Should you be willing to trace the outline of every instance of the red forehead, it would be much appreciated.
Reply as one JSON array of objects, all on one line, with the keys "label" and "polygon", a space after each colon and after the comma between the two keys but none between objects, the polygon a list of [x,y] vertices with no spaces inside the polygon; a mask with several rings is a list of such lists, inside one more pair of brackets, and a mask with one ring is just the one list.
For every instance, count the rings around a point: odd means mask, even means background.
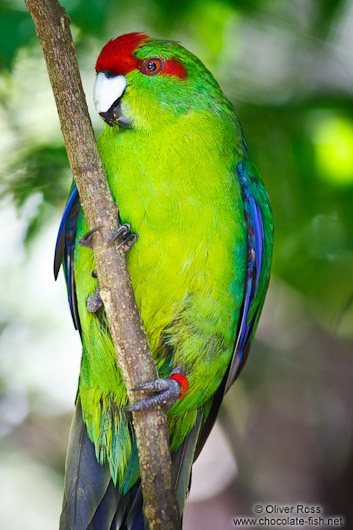
[{"label": "red forehead", "polygon": [[109,41],[103,48],[98,58],[95,68],[96,72],[108,70],[117,75],[121,74],[123,75],[132,70],[138,67],[139,61],[132,53],[149,38],[147,34],[143,33],[130,33],[118,37]]},{"label": "red forehead", "polygon": [[[136,57],[133,53],[149,39],[147,33],[136,33],[138,32],[123,35],[109,41],[103,48],[97,60],[95,68],[97,73],[103,71],[109,71],[116,75],[123,75],[137,68],[141,68],[144,61]],[[182,79],[187,78],[187,70],[180,62],[173,58],[165,60],[161,74],[173,75]]]}]

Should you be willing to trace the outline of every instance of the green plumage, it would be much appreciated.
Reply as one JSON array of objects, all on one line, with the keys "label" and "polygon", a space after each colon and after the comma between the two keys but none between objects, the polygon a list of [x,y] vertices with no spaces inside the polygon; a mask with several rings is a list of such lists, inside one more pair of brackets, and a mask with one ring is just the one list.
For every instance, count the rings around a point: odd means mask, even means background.
[{"label": "green plumage", "polygon": [[[121,222],[129,222],[140,238],[126,257],[137,302],[160,377],[167,378],[177,365],[190,382],[189,391],[168,411],[171,451],[176,451],[201,414],[204,424],[212,404],[213,397],[222,383],[233,356],[244,300],[248,253],[248,231],[244,208],[243,194],[236,170],[240,162],[247,164],[251,194],[261,208],[264,237],[263,264],[256,295],[247,317],[249,322],[253,319],[252,337],[255,331],[268,284],[272,242],[272,223],[268,197],[256,170],[247,161],[247,153],[240,125],[231,105],[212,76],[197,58],[176,43],[150,39],[133,54],[139,59],[153,57],[174,58],[186,68],[187,78],[180,78],[175,75],[143,75],[138,68],[126,73],[127,87],[121,101],[122,114],[130,118],[132,127],[106,126],[98,141],[99,149],[113,195],[119,205]],[[121,492],[126,493],[138,478],[138,465],[128,418],[120,409],[128,402],[103,311],[88,313],[86,306],[87,297],[93,294],[98,281],[90,275],[95,266],[92,251],[75,244],[74,265],[78,309],[82,331],[83,352],[78,391],[84,422],[100,463],[108,461],[112,478]],[[77,223],[76,242],[89,230],[81,209]]]}]

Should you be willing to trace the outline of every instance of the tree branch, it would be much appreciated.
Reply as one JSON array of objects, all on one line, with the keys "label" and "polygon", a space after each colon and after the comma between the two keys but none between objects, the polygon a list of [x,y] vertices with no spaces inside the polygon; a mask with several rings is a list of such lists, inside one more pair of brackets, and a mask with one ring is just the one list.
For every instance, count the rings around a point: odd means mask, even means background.
[{"label": "tree branch", "polygon": [[[122,372],[130,402],[133,403],[142,398],[141,394],[130,390],[157,378],[157,372],[136,303],[123,251],[117,250],[116,246],[106,244],[118,228],[118,208],[112,197],[98,151],[83,91],[67,15],[57,0],[24,0],[33,19],[43,51],[58,111],[62,131],[69,160],[89,229],[99,226],[104,227],[93,235],[93,247],[102,298],[115,348],[118,365]],[[166,416],[162,409],[133,413],[133,418],[138,450],[144,501],[144,510],[150,529],[173,530],[180,528],[180,520],[172,480],[172,472]]]}]

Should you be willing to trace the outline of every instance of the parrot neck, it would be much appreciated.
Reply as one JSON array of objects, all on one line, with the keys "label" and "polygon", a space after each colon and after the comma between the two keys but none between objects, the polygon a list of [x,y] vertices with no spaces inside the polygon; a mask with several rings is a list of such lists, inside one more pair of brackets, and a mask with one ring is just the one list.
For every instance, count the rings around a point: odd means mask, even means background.
[{"label": "parrot neck", "polygon": [[[191,124],[197,121],[202,128],[202,120],[224,123],[225,128],[228,121],[235,122],[234,109],[217,85],[211,92],[203,90],[199,83],[187,83],[187,89],[183,90],[180,84],[184,84],[186,81],[171,79],[163,79],[163,85],[159,87],[158,92],[139,89],[129,85],[121,101],[121,111],[123,116],[131,121],[133,130],[159,135],[159,131],[172,128],[178,129],[184,121]],[[113,127],[114,133],[118,131],[117,127]]]}]

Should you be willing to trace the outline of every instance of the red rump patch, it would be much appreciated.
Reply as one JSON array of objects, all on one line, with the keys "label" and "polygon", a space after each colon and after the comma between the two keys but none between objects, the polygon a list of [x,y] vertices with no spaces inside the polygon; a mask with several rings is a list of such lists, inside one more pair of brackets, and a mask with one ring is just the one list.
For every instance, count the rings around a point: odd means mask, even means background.
[{"label": "red rump patch", "polygon": [[103,48],[98,58],[95,69],[97,73],[106,70],[110,71],[116,75],[123,75],[139,67],[141,60],[140,60],[133,56],[133,52],[149,38],[147,34],[143,33],[130,33],[118,37],[109,41]]},{"label": "red rump patch", "polygon": [[171,379],[175,380],[181,385],[182,389],[182,390],[178,398],[179,399],[180,399],[184,396],[187,391],[189,387],[189,382],[187,378],[181,373],[176,373],[172,375],[168,378]]},{"label": "red rump patch", "polygon": [[[135,69],[141,69],[145,61],[134,56],[134,52],[149,39],[147,33],[139,33],[138,32],[123,35],[109,41],[103,48],[97,60],[95,68],[96,72],[109,71],[116,75],[124,75]],[[161,71],[161,75],[172,75],[182,79],[187,78],[187,70],[180,62],[173,58],[164,61]]]}]

